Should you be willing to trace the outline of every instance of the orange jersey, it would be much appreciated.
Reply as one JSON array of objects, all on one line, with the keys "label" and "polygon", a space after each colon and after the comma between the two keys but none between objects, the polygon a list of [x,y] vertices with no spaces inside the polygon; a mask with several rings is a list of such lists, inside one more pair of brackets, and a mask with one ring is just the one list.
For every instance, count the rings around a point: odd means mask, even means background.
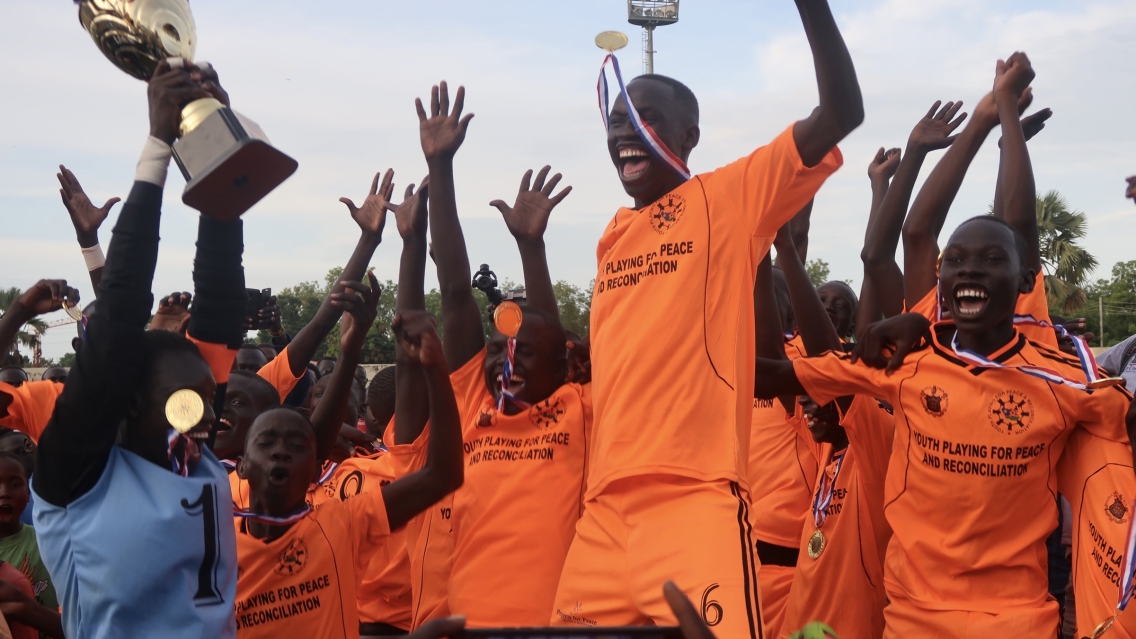
[{"label": "orange jersey", "polygon": [[843,162],[836,148],[814,168],[803,166],[790,127],[769,144],[724,167],[694,177],[643,209],[621,208],[605,230],[597,249],[598,267],[591,310],[592,369],[595,392],[595,457],[588,480],[588,499],[597,496],[613,479],[650,474],[671,474],[707,481],[722,479],[746,482],[753,393],[754,323],[752,293],[758,262],[768,251],[777,230],[811,199],[822,184]]},{"label": "orange jersey", "polygon": [[228,382],[232,367],[236,357],[237,349],[230,349],[224,344],[205,342],[187,335],[188,339],[197,346],[202,356],[209,365],[214,378],[217,384],[223,384]]},{"label": "orange jersey", "polygon": [[[406,526],[406,543],[409,557],[412,598],[412,630],[433,619],[449,616],[448,596],[449,580],[452,571],[454,547],[452,517],[454,496],[452,492],[428,510],[413,517]],[[421,469],[425,461],[429,437],[429,423],[413,443],[388,446],[396,478],[400,478]],[[388,442],[395,442],[392,427],[386,430]]]},{"label": "orange jersey", "polygon": [[561,571],[582,510],[592,421],[590,385],[564,384],[545,400],[512,416],[497,411],[495,399],[486,385],[484,371],[485,349],[450,376],[462,417],[465,467],[465,482],[453,495],[454,562],[449,587],[449,611],[466,616],[470,626],[539,626],[548,623]]},{"label": "orange jersey", "polygon": [[[410,629],[412,599],[411,594],[409,557],[407,552],[405,527],[390,533],[386,541],[386,554],[376,554],[372,560],[373,565],[364,572],[361,584],[357,591],[359,618],[362,623],[386,623],[405,630]],[[390,453],[382,452],[374,455],[349,458],[338,465],[329,479],[310,493],[310,502],[316,507],[329,500],[344,501],[354,496],[377,491],[396,479]]]},{"label": "orange jersey", "polygon": [[295,387],[306,371],[301,372],[299,377],[292,375],[289,361],[288,346],[285,346],[273,360],[256,372],[261,377],[271,383],[277,389],[282,402]]},{"label": "orange jersey", "polygon": [[354,499],[326,502],[295,524],[280,538],[266,542],[246,533],[243,519],[234,519],[237,530],[238,578],[235,612],[239,637],[269,637],[292,636],[310,638],[359,637],[359,623],[356,602],[357,589],[366,571],[375,567],[374,555],[382,555],[390,531],[381,491],[376,490]]},{"label": "orange jersey", "polygon": [[[832,498],[820,529],[825,539],[824,551],[815,560],[808,554],[808,544],[817,528],[810,505],[807,522],[798,541],[800,551],[781,635],[803,627],[811,621],[820,620],[833,627],[841,639],[870,639],[880,637],[883,631],[883,610],[886,600],[883,584],[883,557],[891,533],[883,514],[884,482],[894,429],[894,419],[876,400],[865,396],[856,396],[841,421],[849,434],[850,441],[832,491]],[[816,444],[816,453],[827,463],[821,471],[831,479],[835,470],[831,445]]]},{"label": "orange jersey", "polygon": [[[1019,296],[1015,308],[1015,314],[1021,316],[1029,315],[1037,320],[1051,323],[1051,318],[1049,314],[1047,297],[1045,292],[1044,273],[1039,271],[1034,288],[1030,293]],[[1023,324],[1018,326],[1019,331],[1029,339],[1055,349],[1059,348],[1056,334],[1052,328]],[[908,311],[921,314],[928,318],[933,322],[938,321],[937,289],[932,289]]]},{"label": "orange jersey", "polygon": [[[1079,426],[1110,441],[1128,441],[1123,419],[1131,397],[1123,389],[1113,388],[1088,394],[1066,385],[1053,384],[1014,369],[976,369],[957,358],[944,342],[953,337],[953,325],[941,322],[934,327],[932,345],[910,355],[894,374],[850,362],[848,355],[834,354],[794,361],[797,378],[821,405],[841,395],[858,394],[881,397],[895,407],[895,438],[885,484],[885,515],[894,532],[885,561],[885,585],[890,598],[899,597],[922,609],[997,612],[1009,607],[1042,607],[1046,601],[1047,567],[1045,539],[1057,525],[1055,467],[1070,431]],[[1078,374],[1076,359],[1029,341],[1017,333],[1011,341],[988,358],[1009,365],[1033,364]],[[860,425],[850,424],[849,437]]]},{"label": "orange jersey", "polygon": [[[1076,430],[1069,438],[1058,466],[1058,488],[1070,503],[1073,516],[1072,564],[1077,626],[1075,637],[1090,636],[1096,626],[1114,613],[1118,597],[1128,528],[1133,514],[1133,500],[1136,496],[1136,476],[1133,471],[1131,445],[1099,439],[1083,430]],[[1136,613],[1131,603],[1105,636],[1118,638],[1136,636]]]},{"label": "orange jersey", "polygon": [[39,438],[51,418],[57,398],[62,392],[64,385],[47,380],[26,382],[17,387],[0,381],[0,426],[24,433],[34,442],[38,443]]}]

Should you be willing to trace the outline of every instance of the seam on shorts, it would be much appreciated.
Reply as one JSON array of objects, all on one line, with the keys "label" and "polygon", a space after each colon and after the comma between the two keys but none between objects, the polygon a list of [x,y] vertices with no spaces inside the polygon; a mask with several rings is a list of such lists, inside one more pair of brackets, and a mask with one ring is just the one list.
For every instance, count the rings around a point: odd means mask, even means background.
[{"label": "seam on shorts", "polygon": [[738,518],[742,555],[743,583],[745,595],[746,607],[751,639],[763,639],[760,600],[757,593],[757,570],[754,561],[754,546],[748,518],[748,505],[736,482],[730,482],[731,493],[739,500]]}]

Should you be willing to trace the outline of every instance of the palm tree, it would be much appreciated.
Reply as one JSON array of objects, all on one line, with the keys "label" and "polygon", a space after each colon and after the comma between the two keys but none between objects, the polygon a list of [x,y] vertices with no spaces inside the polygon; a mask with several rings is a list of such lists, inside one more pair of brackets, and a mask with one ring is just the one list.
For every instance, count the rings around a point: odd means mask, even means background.
[{"label": "palm tree", "polygon": [[1085,301],[1083,286],[1098,263],[1097,259],[1078,243],[1087,235],[1087,217],[1083,212],[1070,210],[1067,201],[1056,190],[1052,190],[1037,199],[1037,216],[1041,257],[1045,274],[1046,294],[1051,307],[1060,308],[1062,312],[1071,312],[1083,306]]},{"label": "palm tree", "polygon": [[[38,317],[30,320],[25,324],[22,330],[17,333],[17,338],[11,346],[10,352],[19,359],[19,344],[27,346],[33,353],[39,352],[42,345],[42,337],[46,332],[48,327],[44,321]],[[13,287],[8,289],[0,289],[0,317],[21,294],[21,289]]]}]

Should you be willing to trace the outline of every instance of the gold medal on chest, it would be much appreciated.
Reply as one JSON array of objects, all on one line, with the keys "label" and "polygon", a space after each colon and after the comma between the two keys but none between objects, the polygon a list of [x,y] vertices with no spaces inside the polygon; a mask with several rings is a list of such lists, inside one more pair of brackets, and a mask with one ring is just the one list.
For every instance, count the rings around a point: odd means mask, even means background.
[{"label": "gold medal on chest", "polygon": [[165,415],[170,425],[180,433],[186,433],[197,425],[201,420],[204,414],[204,404],[200,396],[196,391],[189,389],[182,389],[173,393],[166,402],[165,409]]},{"label": "gold medal on chest", "polygon": [[818,528],[810,538],[807,545],[807,552],[810,558],[815,560],[819,558],[825,549],[826,543],[825,535]]}]

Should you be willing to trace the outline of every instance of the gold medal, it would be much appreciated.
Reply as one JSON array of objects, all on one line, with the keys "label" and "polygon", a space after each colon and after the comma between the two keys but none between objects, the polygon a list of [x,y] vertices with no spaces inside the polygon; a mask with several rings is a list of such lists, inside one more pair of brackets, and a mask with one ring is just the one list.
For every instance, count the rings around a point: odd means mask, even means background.
[{"label": "gold medal", "polygon": [[173,393],[166,402],[165,409],[165,415],[170,425],[180,433],[184,434],[199,424],[204,414],[204,404],[200,396],[196,391],[189,389],[182,389]]},{"label": "gold medal", "polygon": [[69,316],[76,321],[80,321],[82,318],[82,311],[77,305],[66,300],[63,300],[62,307]]},{"label": "gold medal", "polygon": [[1124,386],[1126,382],[1124,378],[1120,377],[1106,377],[1108,378],[1103,378],[1087,383],[1086,387],[1090,389],[1099,389],[1120,386]]},{"label": "gold medal", "polygon": [[512,338],[516,337],[522,324],[523,314],[519,305],[511,301],[506,301],[496,307],[493,314],[495,327],[500,332],[508,337]]},{"label": "gold medal", "polygon": [[1103,635],[1111,628],[1119,613],[1116,613],[1098,625],[1094,630],[1089,639],[1098,639]]},{"label": "gold medal", "polygon": [[807,553],[811,559],[818,559],[824,551],[826,544],[826,540],[821,530],[817,529],[810,538],[807,545]]}]

